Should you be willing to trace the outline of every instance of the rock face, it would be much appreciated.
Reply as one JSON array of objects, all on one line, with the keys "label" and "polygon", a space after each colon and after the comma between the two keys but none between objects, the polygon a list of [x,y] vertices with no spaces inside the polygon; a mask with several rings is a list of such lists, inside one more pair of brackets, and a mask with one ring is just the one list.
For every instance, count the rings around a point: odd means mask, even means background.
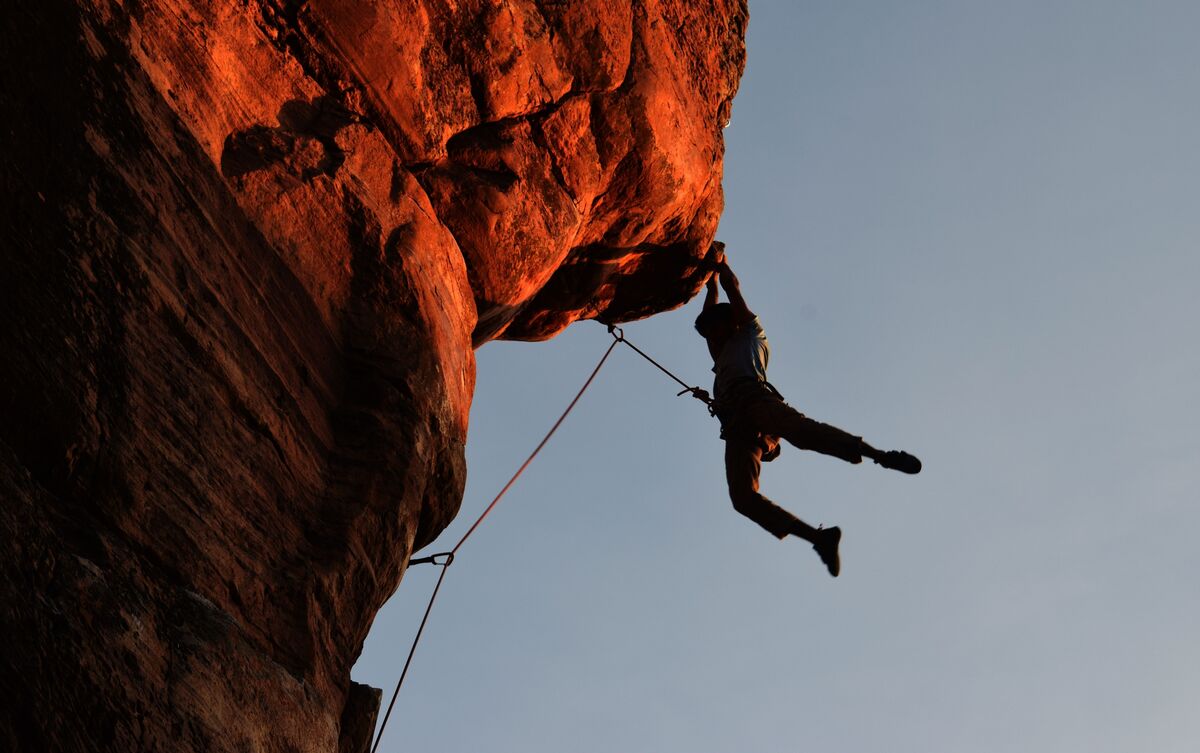
[{"label": "rock face", "polygon": [[721,209],[722,138],[744,57],[745,0],[217,0],[17,0],[0,15],[0,104],[6,136],[0,159],[5,211],[0,299],[0,732],[0,750],[361,751],[379,696],[348,681],[375,611],[398,585],[411,552],[432,540],[458,511],[464,480],[463,448],[474,378],[473,348],[492,338],[543,339],[581,318],[625,321],[677,306],[695,294]]}]

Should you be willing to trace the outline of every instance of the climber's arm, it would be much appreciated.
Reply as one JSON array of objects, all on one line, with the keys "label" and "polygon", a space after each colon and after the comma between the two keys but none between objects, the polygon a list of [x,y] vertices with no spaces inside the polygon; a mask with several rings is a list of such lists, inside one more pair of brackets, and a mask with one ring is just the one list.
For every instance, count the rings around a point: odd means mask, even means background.
[{"label": "climber's arm", "polygon": [[727,262],[721,260],[718,273],[720,284],[728,296],[733,309],[735,324],[739,327],[755,319],[755,314],[750,311],[741,293],[739,281]]}]

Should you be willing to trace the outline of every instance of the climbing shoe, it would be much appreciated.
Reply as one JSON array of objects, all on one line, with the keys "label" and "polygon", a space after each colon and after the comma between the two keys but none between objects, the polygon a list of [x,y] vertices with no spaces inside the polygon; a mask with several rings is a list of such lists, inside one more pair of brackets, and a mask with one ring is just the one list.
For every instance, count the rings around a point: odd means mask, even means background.
[{"label": "climbing shoe", "polygon": [[840,570],[840,558],[838,550],[842,533],[840,528],[836,526],[828,529],[818,529],[815,534],[816,540],[812,543],[813,547],[827,568],[831,576],[838,577]]},{"label": "climbing shoe", "polygon": [[897,450],[884,452],[881,457],[876,458],[874,462],[886,468],[900,471],[909,474],[916,474],[920,472],[922,468],[921,460],[906,452]]}]

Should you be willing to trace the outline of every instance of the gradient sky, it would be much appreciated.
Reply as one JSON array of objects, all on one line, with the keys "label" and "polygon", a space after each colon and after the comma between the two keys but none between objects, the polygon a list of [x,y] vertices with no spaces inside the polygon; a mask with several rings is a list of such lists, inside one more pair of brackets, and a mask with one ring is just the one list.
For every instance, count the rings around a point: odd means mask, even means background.
[{"label": "gradient sky", "polygon": [[[764,470],[764,492],[806,520],[844,528],[842,576],[833,580],[803,541],[776,541],[729,506],[716,421],[628,349],[619,350],[559,434],[460,554],[450,572],[385,737],[383,750],[548,753],[917,752],[1194,753],[1200,737],[1200,253],[1200,3],[1015,0],[755,2],[748,35],[749,62],[726,137],[726,209],[719,235],[772,344],[771,378],[798,410],[922,457],[926,470],[916,478],[791,449]],[[610,342],[602,326],[584,321],[548,344],[492,343],[481,349],[468,453],[470,472],[462,514],[430,552],[452,545],[550,426]],[[438,571],[428,566],[413,569],[376,622],[354,676],[390,694]],[[700,302],[625,328],[626,336],[693,382],[708,386],[710,361],[691,324]]]}]

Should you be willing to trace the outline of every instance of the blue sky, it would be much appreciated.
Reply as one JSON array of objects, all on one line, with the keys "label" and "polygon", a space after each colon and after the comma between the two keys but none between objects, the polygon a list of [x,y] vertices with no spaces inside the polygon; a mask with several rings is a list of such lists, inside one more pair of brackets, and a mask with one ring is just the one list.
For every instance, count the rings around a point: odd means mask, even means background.
[{"label": "blue sky", "polygon": [[[1200,5],[1192,2],[756,2],[748,34],[749,63],[726,135],[726,210],[719,235],[772,342],[771,379],[802,412],[923,458],[926,470],[916,478],[789,449],[764,471],[763,492],[808,521],[844,529],[842,577],[831,580],[808,545],[775,540],[733,511],[726,496],[716,422],[628,349],[619,350],[551,444],[466,546],[450,572],[384,741],[383,750],[534,752],[920,751],[1193,752],[1200,737],[1200,469],[1200,249]],[[431,552],[453,544],[550,426],[610,342],[602,326],[584,321],[548,344],[491,343],[480,350],[464,511]],[[391,692],[437,572],[415,567],[377,620],[354,677]],[[691,331],[696,301],[683,309],[625,327],[629,338],[694,383],[711,379],[704,344]]]}]

